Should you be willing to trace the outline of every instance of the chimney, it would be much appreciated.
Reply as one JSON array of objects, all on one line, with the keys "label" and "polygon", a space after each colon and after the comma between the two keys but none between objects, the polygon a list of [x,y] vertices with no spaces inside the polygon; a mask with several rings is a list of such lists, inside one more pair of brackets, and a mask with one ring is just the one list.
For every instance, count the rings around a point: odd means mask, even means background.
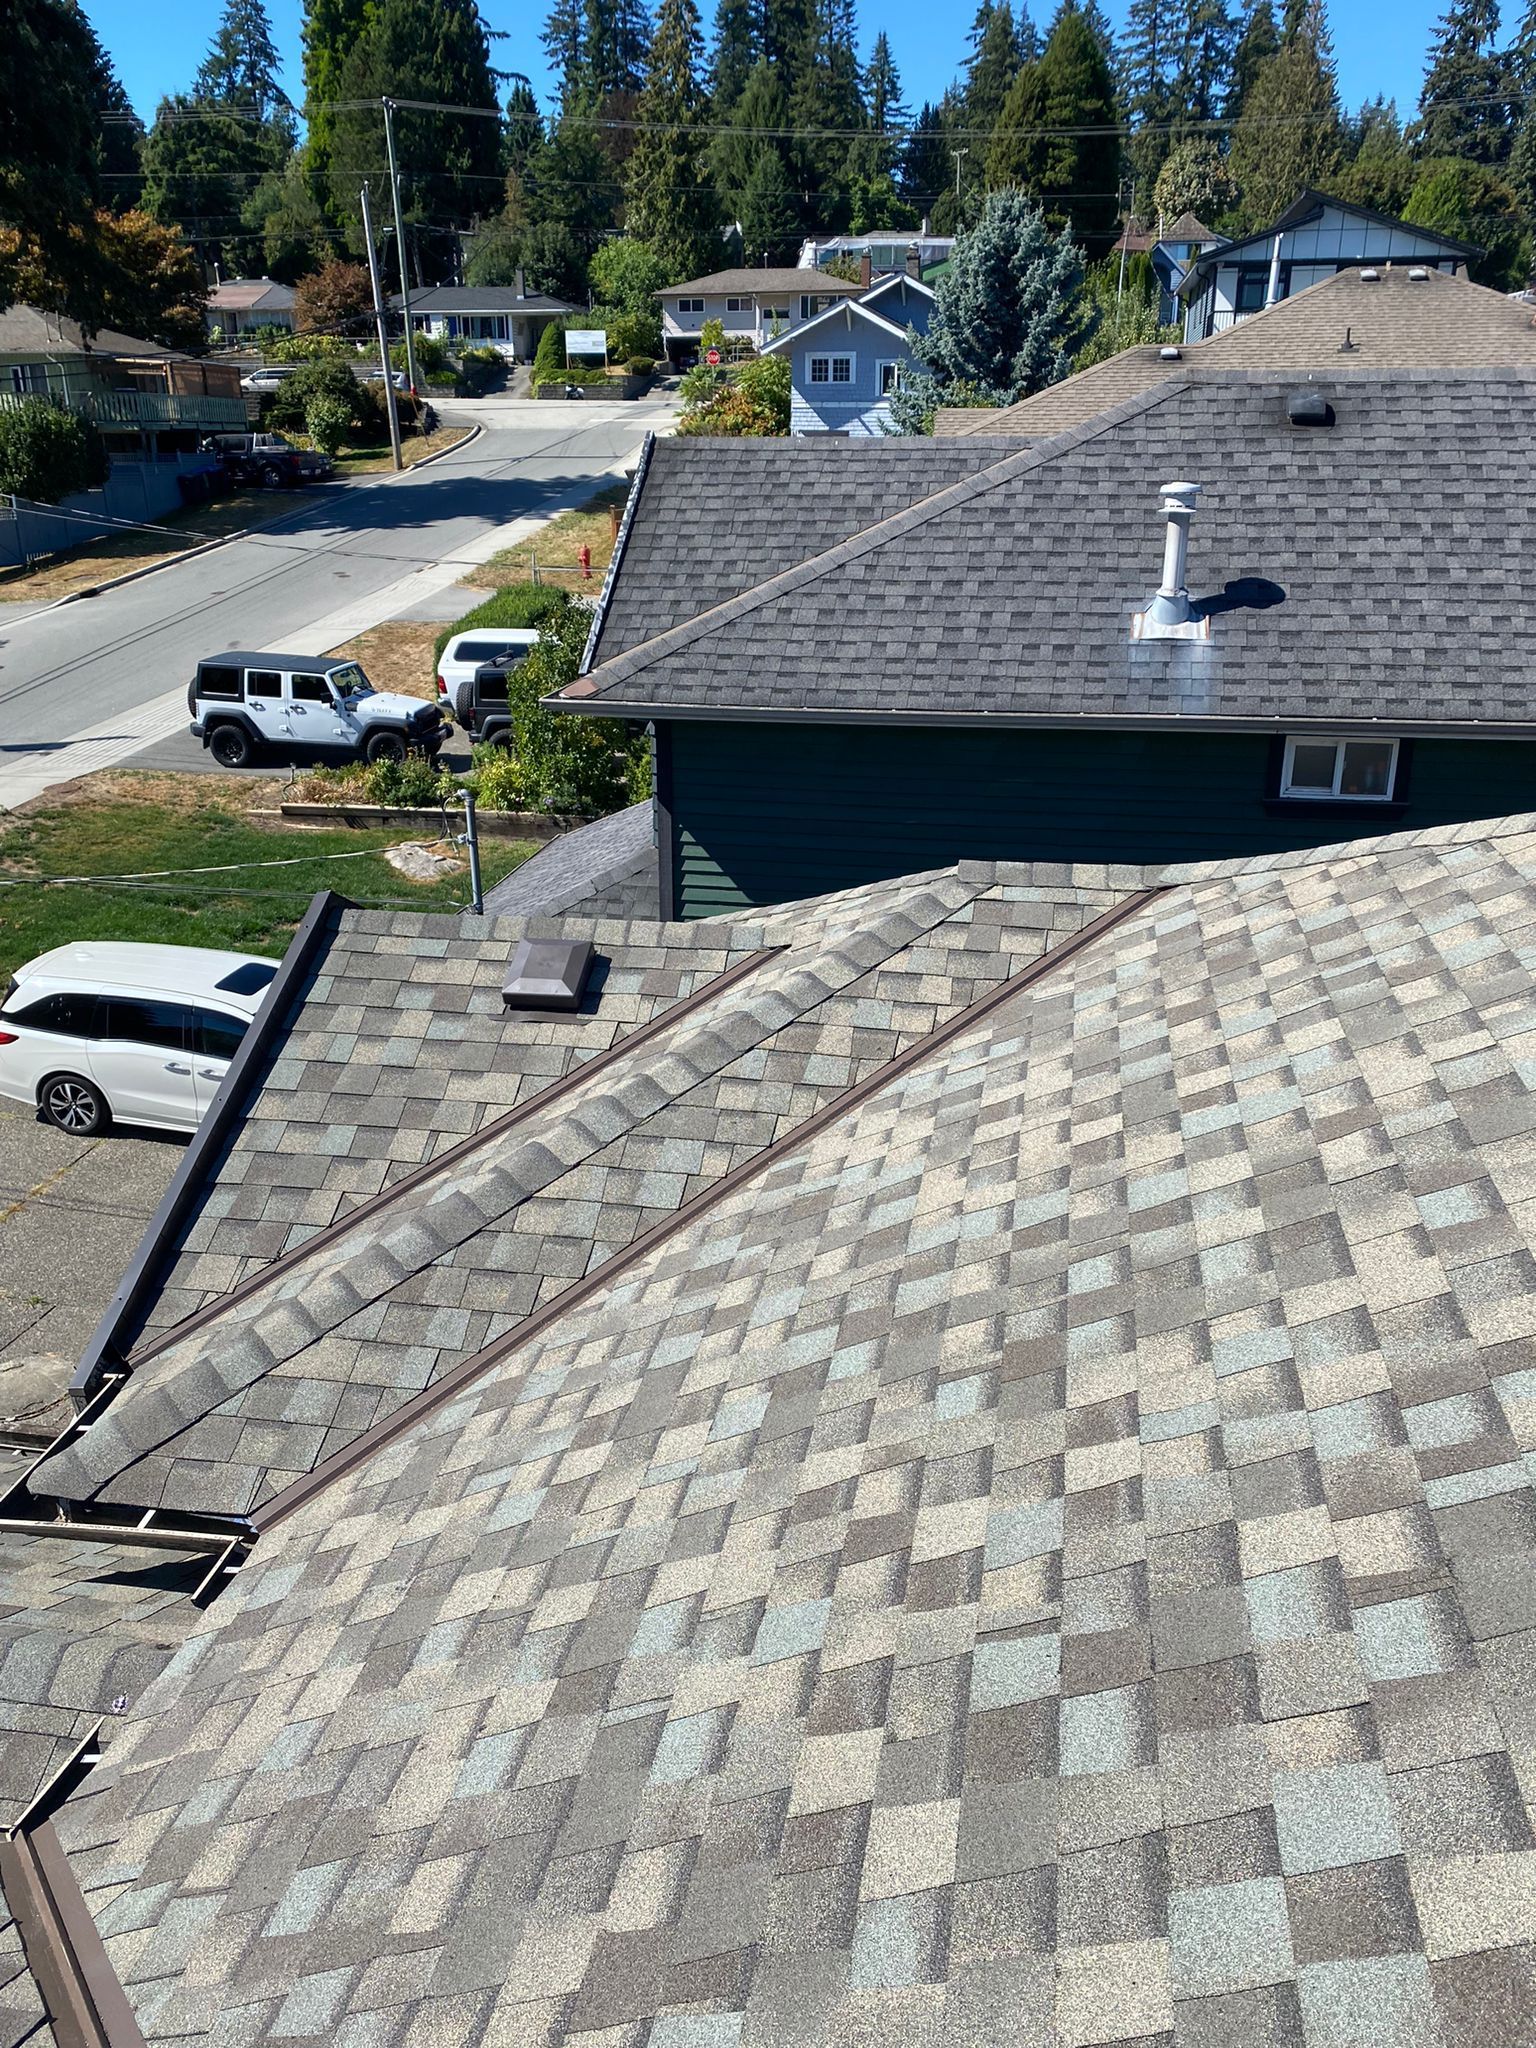
[{"label": "chimney", "polygon": [[518,265],[515,270],[515,282],[516,296],[520,300],[526,296],[525,289],[525,275],[523,266]]},{"label": "chimney", "polygon": [[1133,617],[1133,637],[1140,639],[1169,638],[1189,639],[1209,637],[1209,619],[1193,616],[1186,579],[1188,533],[1201,485],[1178,480],[1161,487],[1161,509],[1166,521],[1162,579],[1158,590],[1144,611]]},{"label": "chimney", "polygon": [[867,247],[860,256],[860,288],[867,291],[872,283],[872,256],[870,251]]},{"label": "chimney", "polygon": [[906,274],[921,283],[921,253],[918,245],[912,244],[907,248],[905,263]]}]

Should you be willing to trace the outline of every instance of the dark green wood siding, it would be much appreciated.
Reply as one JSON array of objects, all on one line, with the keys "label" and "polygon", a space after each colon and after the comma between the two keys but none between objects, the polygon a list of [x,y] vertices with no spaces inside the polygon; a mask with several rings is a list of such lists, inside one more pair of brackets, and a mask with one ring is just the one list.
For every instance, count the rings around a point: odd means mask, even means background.
[{"label": "dark green wood siding", "polygon": [[668,784],[677,914],[685,917],[806,896],[972,858],[1155,862],[1231,857],[1335,841],[1364,834],[1536,810],[1536,744],[1423,738],[1413,741],[1407,803],[1382,809],[1331,806],[1321,814],[1267,801],[1272,741],[1257,735],[994,731],[673,721],[659,735],[670,764]]}]

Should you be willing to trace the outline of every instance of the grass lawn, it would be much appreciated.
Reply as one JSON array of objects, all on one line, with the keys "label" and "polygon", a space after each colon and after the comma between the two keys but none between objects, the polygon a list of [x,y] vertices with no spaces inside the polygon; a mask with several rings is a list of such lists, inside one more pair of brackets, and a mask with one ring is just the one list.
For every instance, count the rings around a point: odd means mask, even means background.
[{"label": "grass lawn", "polygon": [[295,508],[297,493],[244,490],[190,509],[165,514],[154,524],[172,531],[129,531],[91,541],[27,567],[0,572],[0,603],[48,602],[179,553],[206,540],[246,530],[291,513]]},{"label": "grass lawn", "polygon": [[[529,580],[534,560],[541,580],[551,580],[572,591],[584,588],[595,597],[613,553],[614,535],[610,506],[622,511],[629,487],[621,481],[602,490],[584,505],[551,518],[534,539],[500,553],[474,572],[475,585],[496,588]],[[576,555],[583,542],[591,548],[591,585],[584,585]]]},{"label": "grass lawn", "polygon": [[[440,428],[428,436],[402,434],[402,455],[404,466],[408,468],[467,439],[471,429],[461,425]],[[341,477],[387,472],[392,469],[392,452],[387,438],[381,445],[371,445],[359,448],[345,448],[335,459],[336,473]]]},{"label": "grass lawn", "polygon": [[[238,872],[155,882],[138,889],[92,885],[0,887],[0,979],[41,952],[73,940],[102,939],[182,943],[279,956],[317,888],[330,887],[349,898],[403,908],[452,910],[468,902],[466,875],[428,884],[409,883],[383,860],[379,850],[411,836],[398,830],[297,830],[274,827],[240,812],[217,786],[208,793],[186,786],[206,779],[188,776],[168,797],[165,776],[151,779],[160,801],[147,801],[133,790],[133,778],[121,774],[101,801],[92,801],[88,787],[76,799],[30,810],[0,829],[0,882],[19,876],[99,875],[229,864]],[[533,844],[489,839],[481,842],[483,880],[487,888],[535,850]],[[254,863],[290,859],[299,865],[262,871]],[[321,857],[340,852],[365,857],[332,861]]]}]

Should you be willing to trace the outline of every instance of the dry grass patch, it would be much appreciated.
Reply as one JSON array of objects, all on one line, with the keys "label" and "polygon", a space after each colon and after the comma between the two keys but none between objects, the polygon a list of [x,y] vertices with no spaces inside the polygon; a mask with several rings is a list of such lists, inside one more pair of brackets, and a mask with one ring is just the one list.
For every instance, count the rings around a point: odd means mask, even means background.
[{"label": "dry grass patch", "polygon": [[358,660],[376,691],[400,693],[436,702],[436,666],[434,648],[441,625],[429,622],[387,621],[328,651],[331,656]]},{"label": "dry grass patch", "polygon": [[271,804],[278,785],[266,778],[145,770],[102,770],[53,787],[7,814],[0,824],[42,810],[63,811],[84,803],[100,806],[126,804],[152,806],[169,816],[195,816],[198,812],[240,813]]},{"label": "dry grass patch", "polygon": [[[402,435],[402,464],[407,468],[456,446],[470,438],[474,426],[455,425],[441,428],[426,436]],[[337,475],[345,477],[387,472],[392,469],[392,452],[387,439],[382,445],[343,450],[335,459]]]},{"label": "dry grass patch", "polygon": [[614,552],[614,510],[621,515],[629,486],[618,483],[603,489],[583,506],[563,513],[550,520],[533,539],[498,554],[475,572],[475,583],[497,589],[530,580],[535,563],[540,580],[549,580],[574,591],[583,587],[577,552],[584,543],[591,549],[592,594],[596,593]]},{"label": "dry grass patch", "polygon": [[0,603],[49,602],[179,554],[205,541],[255,529],[292,513],[296,506],[293,495],[248,490],[188,510],[164,514],[151,530],[134,530],[91,541],[27,567],[0,572]]}]

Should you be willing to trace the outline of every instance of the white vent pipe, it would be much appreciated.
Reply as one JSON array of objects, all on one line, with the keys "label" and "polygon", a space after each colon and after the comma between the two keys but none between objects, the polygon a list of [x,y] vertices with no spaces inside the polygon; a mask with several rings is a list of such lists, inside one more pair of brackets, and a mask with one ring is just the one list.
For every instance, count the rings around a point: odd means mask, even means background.
[{"label": "white vent pipe", "polygon": [[1197,498],[1203,488],[1197,482],[1177,481],[1161,487],[1161,508],[1167,521],[1162,580],[1146,616],[1156,626],[1186,625],[1191,616],[1186,576],[1188,533]]}]

